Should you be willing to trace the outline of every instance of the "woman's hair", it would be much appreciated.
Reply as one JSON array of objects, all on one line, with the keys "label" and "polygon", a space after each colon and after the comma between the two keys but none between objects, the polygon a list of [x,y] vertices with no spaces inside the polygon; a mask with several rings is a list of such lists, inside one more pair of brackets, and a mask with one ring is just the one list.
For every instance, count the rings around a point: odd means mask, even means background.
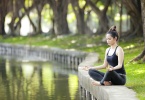
[{"label": "woman's hair", "polygon": [[117,31],[116,30],[116,26],[112,26],[107,33],[108,34],[110,34],[113,38],[117,37],[117,42],[119,38],[119,35]]}]

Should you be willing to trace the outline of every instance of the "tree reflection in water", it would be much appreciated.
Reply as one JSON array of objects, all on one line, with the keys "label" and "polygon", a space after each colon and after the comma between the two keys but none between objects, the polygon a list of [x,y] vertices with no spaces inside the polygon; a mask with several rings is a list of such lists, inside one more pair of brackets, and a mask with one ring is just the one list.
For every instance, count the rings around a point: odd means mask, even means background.
[{"label": "tree reflection in water", "polygon": [[2,59],[1,57],[0,62],[0,100],[79,100],[78,84],[78,80],[76,72],[74,74],[74,71],[68,71],[67,69],[63,69],[62,66],[58,66],[58,65],[47,62],[38,62],[33,61],[29,62],[17,61],[13,59]]}]

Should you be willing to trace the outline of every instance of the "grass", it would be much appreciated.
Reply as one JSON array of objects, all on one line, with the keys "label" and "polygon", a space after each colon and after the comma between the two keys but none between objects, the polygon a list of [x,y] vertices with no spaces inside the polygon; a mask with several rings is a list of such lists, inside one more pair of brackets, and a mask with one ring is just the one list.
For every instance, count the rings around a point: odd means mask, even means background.
[{"label": "grass", "polygon": [[[100,59],[98,63],[96,63],[96,65],[100,64],[103,62],[105,50],[108,47],[106,43],[105,42],[103,43],[101,42],[103,37],[105,36],[101,35],[103,36],[97,36],[79,35],[62,36],[55,38],[47,37],[40,35],[42,36],[28,37],[20,37],[0,38],[0,42],[3,43],[21,44],[39,46],[58,47],[64,49],[72,49],[84,51],[89,52],[97,52],[99,55]],[[144,47],[143,37],[137,37],[130,40],[125,41],[122,39],[120,40],[119,45],[124,49],[125,57],[124,61],[125,67],[127,74],[127,82],[126,86],[131,89],[132,89],[137,93],[137,97],[141,100],[145,100],[145,78],[145,63],[141,61],[130,63],[128,62],[135,57],[139,54],[140,54]]]}]

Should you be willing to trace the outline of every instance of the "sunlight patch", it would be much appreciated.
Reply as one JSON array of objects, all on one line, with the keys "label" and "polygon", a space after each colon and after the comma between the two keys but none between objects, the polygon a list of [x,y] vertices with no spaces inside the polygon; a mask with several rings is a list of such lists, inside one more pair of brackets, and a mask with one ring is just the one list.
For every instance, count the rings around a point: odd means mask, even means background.
[{"label": "sunlight patch", "polygon": [[133,44],[130,45],[123,48],[125,49],[129,49],[135,47],[135,45],[131,45]]},{"label": "sunlight patch", "polygon": [[88,44],[85,46],[90,47],[94,47],[96,45],[92,44]]},{"label": "sunlight patch", "polygon": [[76,40],[72,40],[71,43],[76,43]]},{"label": "sunlight patch", "polygon": [[140,74],[145,73],[145,70],[137,69],[139,70],[135,70],[134,73],[136,74]]}]

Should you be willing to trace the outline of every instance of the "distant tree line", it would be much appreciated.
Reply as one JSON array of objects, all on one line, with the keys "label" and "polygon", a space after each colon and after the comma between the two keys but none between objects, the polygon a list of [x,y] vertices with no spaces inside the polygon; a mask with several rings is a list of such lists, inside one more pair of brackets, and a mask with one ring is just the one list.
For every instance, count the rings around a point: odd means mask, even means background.
[{"label": "distant tree line", "polygon": [[[10,35],[15,36],[20,35],[21,22],[24,17],[27,16],[33,30],[32,34],[41,34],[43,33],[42,28],[42,16],[43,18],[42,12],[46,6],[47,5],[49,6],[49,10],[45,13],[50,16],[51,26],[51,33],[56,36],[59,35],[71,34],[71,33],[67,17],[72,10],[75,16],[76,26],[76,32],[74,33],[83,34],[102,34],[106,33],[110,26],[114,24],[114,18],[117,13],[119,14],[120,19],[118,22],[119,29],[119,33],[121,33],[121,35],[129,36],[138,35],[142,35],[143,31],[142,25],[141,8],[141,0],[0,0],[0,35],[4,36],[5,34],[6,36],[5,28],[5,24],[6,16],[12,17],[11,18],[11,20],[8,26],[10,30]],[[123,35],[122,31],[122,27],[123,19],[122,17],[125,13],[128,17],[128,25],[129,29],[125,31]],[[96,31],[95,31],[90,27],[89,23],[92,18],[92,13],[95,14],[96,18],[97,20],[98,18],[98,22],[96,22]],[[34,12],[34,9],[37,16],[37,21],[34,21],[32,17],[31,16],[31,12]]]}]

